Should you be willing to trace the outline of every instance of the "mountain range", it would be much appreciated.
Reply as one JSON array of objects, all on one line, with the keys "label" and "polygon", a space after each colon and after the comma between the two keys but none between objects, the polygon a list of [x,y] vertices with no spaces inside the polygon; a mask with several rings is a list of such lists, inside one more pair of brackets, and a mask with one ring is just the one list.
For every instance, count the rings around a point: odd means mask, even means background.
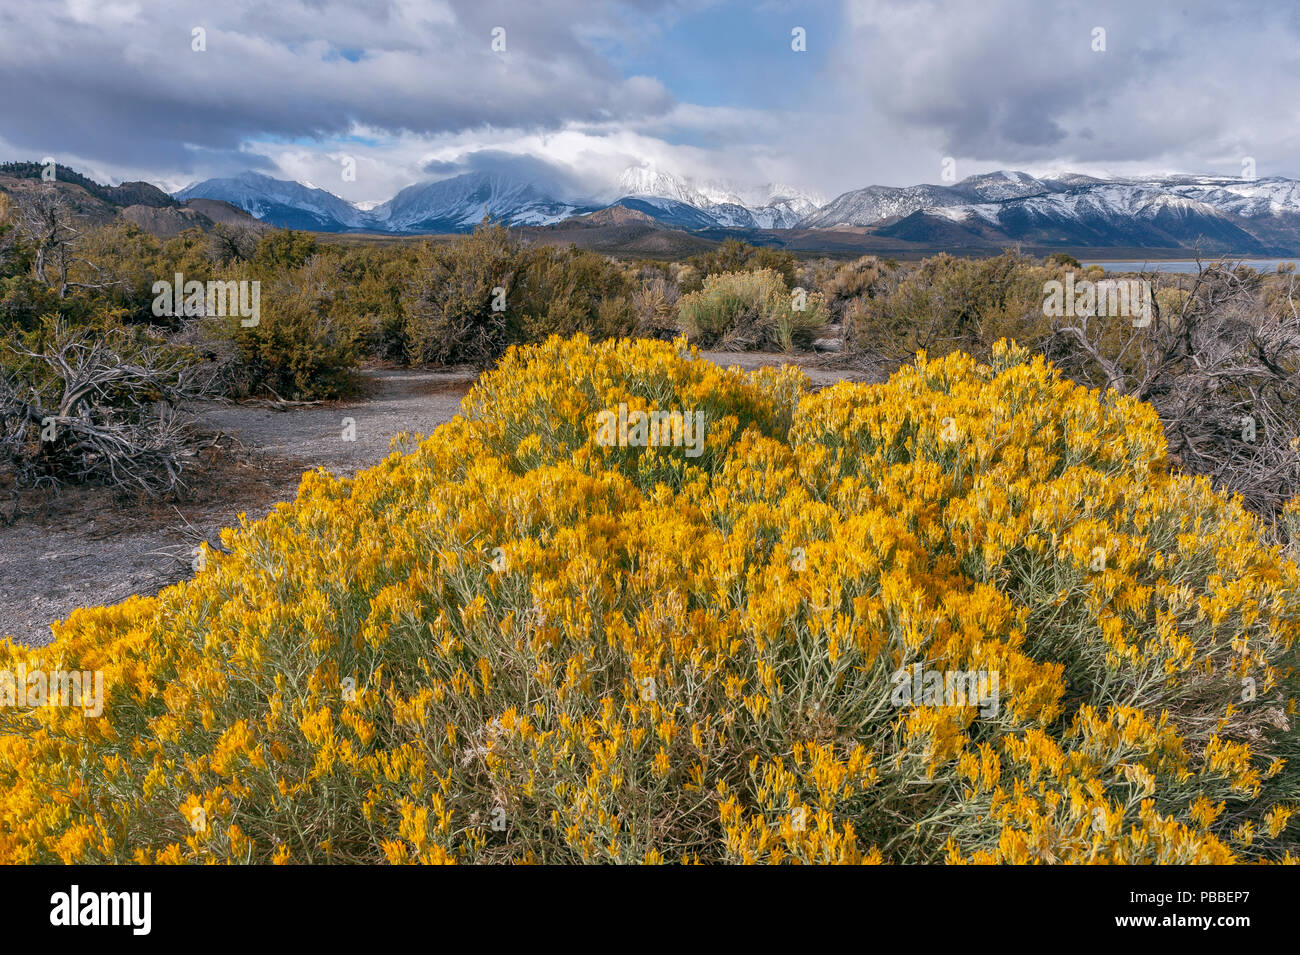
[{"label": "mountain range", "polygon": [[312,184],[280,180],[255,172],[197,183],[175,193],[175,200],[211,199],[225,202],[275,226],[326,232],[449,233],[470,231],[487,214],[514,227],[547,227],[617,205],[671,228],[712,238],[756,231],[766,244],[783,244],[781,232],[800,234],[806,247],[818,231],[854,232],[917,247],[993,248],[1019,243],[1036,247],[1199,249],[1207,253],[1290,255],[1300,252],[1300,181],[1183,175],[1102,179],[1069,172],[1038,177],[1016,170],[975,175],[949,185],[869,186],[830,199],[778,183],[750,189],[725,183],[695,181],[645,165],[628,168],[605,199],[561,197],[539,184],[497,173],[472,173],[407,187],[386,202],[364,209]]},{"label": "mountain range", "polygon": [[621,175],[615,195],[601,199],[562,199],[540,185],[498,173],[469,173],[446,179],[409,186],[387,201],[365,209],[311,184],[281,180],[256,172],[195,183],[174,194],[177,201],[198,198],[221,200],[243,209],[258,219],[280,227],[330,232],[370,231],[403,234],[467,232],[480,222],[486,212],[512,226],[543,226],[619,204],[644,213],[667,225],[688,229],[725,228],[789,228],[822,206],[825,200],[819,196],[777,183],[750,190],[718,182],[697,182],[647,167],[631,167]]},{"label": "mountain range", "polygon": [[[590,198],[563,197],[543,184],[501,173],[476,172],[409,186],[385,202],[360,206],[310,183],[278,179],[256,172],[198,182],[170,195],[143,181],[105,187],[60,165],[56,182],[79,214],[97,223],[119,217],[165,237],[191,227],[211,228],[217,222],[263,229],[272,226],[328,233],[434,234],[470,232],[487,214],[544,241],[569,241],[608,252],[699,249],[729,235],[797,251],[843,254],[997,250],[1017,244],[1029,250],[1116,250],[1178,257],[1195,248],[1206,254],[1289,256],[1300,254],[1300,181],[1277,177],[1251,180],[1229,177],[1177,175],[1106,179],[1066,172],[1035,176],[1019,171],[988,172],[945,185],[867,186],[830,199],[778,183],[754,187],[685,178],[644,165],[627,168],[614,188]],[[38,163],[0,163],[0,191],[18,192],[41,185]]]},{"label": "mountain range", "polygon": [[1300,182],[1282,178],[1244,180],[1239,178],[1179,175],[1120,179],[1103,179],[1068,173],[1039,179],[1022,172],[999,172],[970,177],[950,186],[872,187],[845,193],[799,223],[801,228],[867,228],[877,235],[921,243],[972,246],[1016,242],[1040,246],[1182,248],[1197,246],[1208,252],[1290,255],[1300,249]]},{"label": "mountain range", "polygon": [[[826,203],[825,197],[787,185],[770,183],[753,189],[715,181],[697,182],[658,170],[651,166],[628,167],[620,177],[617,190],[619,197],[616,202],[675,225],[699,221],[702,228],[792,228]],[[681,223],[672,221],[676,215],[682,218]]]}]

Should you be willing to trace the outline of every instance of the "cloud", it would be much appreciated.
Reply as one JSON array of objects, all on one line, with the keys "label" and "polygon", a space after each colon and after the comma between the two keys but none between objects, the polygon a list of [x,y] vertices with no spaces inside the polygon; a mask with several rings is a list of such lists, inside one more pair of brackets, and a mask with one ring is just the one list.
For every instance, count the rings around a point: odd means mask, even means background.
[{"label": "cloud", "polygon": [[[45,4],[0,0],[0,148],[8,159],[51,156],[101,179],[146,178],[173,189],[199,178],[254,169],[314,182],[355,201],[382,200],[415,181],[477,169],[512,169],[540,177],[566,194],[591,193],[639,161],[700,178],[788,182],[832,194],[871,183],[939,182],[944,157],[956,158],[959,176],[1000,168],[1075,168],[1089,173],[1171,171],[1236,173],[1253,156],[1260,175],[1299,175],[1300,11],[1263,0],[1184,0],[1174,6],[1098,0],[1045,4],[1037,0],[827,0],[821,5],[733,0],[289,0],[267,4],[214,5],[196,0],[57,0]],[[807,52],[790,50],[791,24],[807,25]],[[346,158],[355,161],[355,181],[339,175]],[[1093,50],[1095,29],[1105,29],[1105,51]],[[193,31],[202,28],[207,49],[194,51]]]},{"label": "cloud", "polygon": [[534,183],[550,194],[561,198],[572,199],[586,198],[590,190],[591,183],[576,175],[573,169],[565,164],[549,161],[534,155],[527,155],[496,149],[486,149],[467,153],[455,161],[432,160],[424,165],[423,170],[431,178],[438,179],[469,173],[497,174]]},{"label": "cloud", "polygon": [[1003,166],[1039,163],[1179,167],[1187,171],[1237,172],[1242,155],[1266,156],[1273,172],[1300,173],[1294,157],[1299,141],[1287,107],[1300,93],[1300,51],[1295,10],[1272,3],[1185,0],[1175,5],[1136,4],[1122,0],[1047,5],[1033,0],[982,0],[980,4],[855,0],[847,6],[848,25],[835,57],[838,95],[870,104],[868,121],[882,133],[900,132],[928,143],[932,153],[925,167],[938,169],[936,154]]},{"label": "cloud", "polygon": [[13,147],[33,153],[96,155],[108,165],[198,168],[240,149],[248,140],[318,141],[346,135],[358,124],[389,132],[433,136],[476,128],[559,128],[569,122],[652,115],[672,107],[672,95],[652,76],[624,76],[579,37],[599,23],[579,0],[562,0],[544,5],[461,0],[449,3],[324,0],[236,6],[190,2],[95,5],[81,0],[35,5],[6,0],[0,39],[0,87],[5,90],[3,134]]}]

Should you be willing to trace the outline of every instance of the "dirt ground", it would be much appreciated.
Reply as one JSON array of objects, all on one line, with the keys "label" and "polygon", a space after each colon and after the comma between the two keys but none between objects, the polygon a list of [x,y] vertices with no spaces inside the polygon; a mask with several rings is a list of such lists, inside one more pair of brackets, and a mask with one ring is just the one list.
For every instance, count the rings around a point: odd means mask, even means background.
[{"label": "dirt ground", "polygon": [[[0,635],[34,646],[52,640],[50,625],[80,606],[114,604],[134,594],[151,594],[190,575],[194,550],[203,539],[216,543],[219,529],[237,523],[240,512],[255,520],[265,515],[277,501],[293,498],[303,472],[320,466],[347,477],[387,456],[392,438],[400,432],[427,433],[454,416],[475,378],[469,369],[439,371],[374,369],[363,372],[363,393],[359,400],[275,409],[256,403],[203,403],[192,406],[196,426],[213,444],[202,452],[188,490],[172,501],[126,500],[93,488],[23,492],[9,523],[0,522]],[[836,370],[810,356],[793,359],[806,370],[816,389],[842,379],[873,380],[876,376]],[[791,361],[784,355],[709,352],[705,355],[722,366],[758,367]]]}]

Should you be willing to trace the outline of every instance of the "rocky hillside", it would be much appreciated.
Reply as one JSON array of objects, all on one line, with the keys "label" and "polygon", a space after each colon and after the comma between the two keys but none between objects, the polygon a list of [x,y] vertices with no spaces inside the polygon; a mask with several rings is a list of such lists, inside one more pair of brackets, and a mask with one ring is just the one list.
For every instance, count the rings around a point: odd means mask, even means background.
[{"label": "rocky hillside", "polygon": [[32,191],[49,188],[56,189],[77,215],[90,224],[103,225],[121,219],[161,238],[170,238],[191,227],[209,231],[219,224],[265,231],[269,226],[230,203],[206,199],[177,200],[151,184],[143,182],[126,182],[116,186],[102,185],[63,165],[55,165],[55,180],[46,183],[41,176],[43,166],[37,162],[0,163],[0,191],[16,197]]}]

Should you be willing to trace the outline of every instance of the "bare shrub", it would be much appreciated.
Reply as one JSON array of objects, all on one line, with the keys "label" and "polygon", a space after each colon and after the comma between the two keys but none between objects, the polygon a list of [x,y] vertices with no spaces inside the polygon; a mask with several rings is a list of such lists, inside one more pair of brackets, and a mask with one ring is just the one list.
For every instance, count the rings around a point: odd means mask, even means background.
[{"label": "bare shrub", "polygon": [[[21,193],[16,197],[18,231],[29,240],[34,251],[32,267],[35,279],[57,289],[58,298],[64,299],[74,290],[102,290],[118,284],[118,278],[104,274],[96,264],[83,257],[81,247],[84,231],[81,221],[84,217],[78,214],[61,194],[53,188],[43,188]],[[73,272],[78,269],[88,274],[89,281],[74,281]]]},{"label": "bare shrub", "polygon": [[1160,273],[1142,274],[1151,285],[1154,308],[1149,325],[1119,317],[1064,317],[1056,319],[1044,352],[1076,381],[1147,401],[1157,409],[1165,426],[1171,455],[1187,471],[1210,476],[1220,488],[1240,494],[1250,508],[1270,516],[1300,488],[1300,318],[1297,313],[1295,276],[1291,271],[1269,276],[1223,260],[1205,266],[1191,279]]},{"label": "bare shrub", "polygon": [[136,488],[154,496],[181,486],[183,471],[193,457],[188,427],[176,411],[178,402],[202,395],[204,388],[191,355],[139,330],[74,328],[61,321],[50,321],[36,332],[0,343],[0,455],[24,484],[96,483],[122,490]]}]

